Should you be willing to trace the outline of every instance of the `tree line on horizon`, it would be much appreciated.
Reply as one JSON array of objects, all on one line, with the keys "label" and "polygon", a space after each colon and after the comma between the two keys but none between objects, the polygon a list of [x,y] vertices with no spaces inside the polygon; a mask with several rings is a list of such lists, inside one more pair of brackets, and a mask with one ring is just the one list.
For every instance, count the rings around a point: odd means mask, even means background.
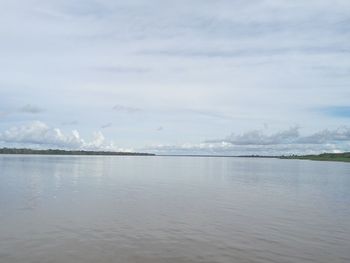
[{"label": "tree line on horizon", "polygon": [[113,156],[117,155],[136,156],[152,156],[155,155],[150,153],[128,152],[121,152],[99,151],[95,151],[75,150],[71,150],[53,149],[39,150],[39,149],[17,148],[0,148],[0,154],[32,154],[53,155],[106,155]]}]

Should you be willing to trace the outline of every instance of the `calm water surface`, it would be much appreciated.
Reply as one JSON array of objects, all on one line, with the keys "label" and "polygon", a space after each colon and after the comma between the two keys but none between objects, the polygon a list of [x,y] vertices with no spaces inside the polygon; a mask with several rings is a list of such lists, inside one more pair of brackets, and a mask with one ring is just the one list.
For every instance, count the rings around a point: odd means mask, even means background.
[{"label": "calm water surface", "polygon": [[145,263],[250,262],[315,262],[319,263],[350,262],[350,164],[339,163],[268,159],[165,157],[83,157],[61,156],[13,156],[1,155],[0,160],[0,262],[7,263]]}]

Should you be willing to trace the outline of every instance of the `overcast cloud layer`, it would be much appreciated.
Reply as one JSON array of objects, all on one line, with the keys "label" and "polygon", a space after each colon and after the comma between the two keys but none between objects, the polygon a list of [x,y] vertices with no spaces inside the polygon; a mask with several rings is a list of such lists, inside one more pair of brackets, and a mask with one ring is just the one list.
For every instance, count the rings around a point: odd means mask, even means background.
[{"label": "overcast cloud layer", "polygon": [[327,1],[323,0],[283,0],[279,1],[269,0],[181,0],[177,1],[157,0],[150,1],[142,0],[119,1],[115,0],[26,0],[2,0],[0,12],[0,146],[78,149],[126,149],[154,151],[158,153],[243,154],[281,154],[332,151],[349,151],[350,103],[350,2],[346,0]]}]

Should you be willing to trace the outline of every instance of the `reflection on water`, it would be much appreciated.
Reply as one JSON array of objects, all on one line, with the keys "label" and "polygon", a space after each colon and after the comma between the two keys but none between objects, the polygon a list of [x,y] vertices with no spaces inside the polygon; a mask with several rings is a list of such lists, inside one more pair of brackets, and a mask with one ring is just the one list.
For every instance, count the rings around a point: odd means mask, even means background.
[{"label": "reflection on water", "polygon": [[49,262],[53,263],[138,262],[231,262],[350,262],[350,165],[343,163],[313,162],[307,161],[264,159],[224,158],[129,157],[19,156],[2,155],[0,159],[0,262],[11,263]]}]

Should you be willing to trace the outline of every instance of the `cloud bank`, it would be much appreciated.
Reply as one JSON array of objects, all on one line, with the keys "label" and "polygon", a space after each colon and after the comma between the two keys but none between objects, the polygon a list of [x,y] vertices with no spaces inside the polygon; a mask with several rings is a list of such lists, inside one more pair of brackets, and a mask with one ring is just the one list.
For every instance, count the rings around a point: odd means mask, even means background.
[{"label": "cloud bank", "polygon": [[38,121],[34,121],[24,125],[13,127],[1,133],[0,134],[0,141],[4,146],[13,147],[19,146],[20,147],[47,148],[52,148],[82,150],[95,150],[116,151],[120,150],[111,142],[107,141],[101,132],[95,132],[92,139],[88,141],[82,138],[77,130],[74,130],[69,133],[65,133],[57,128],[53,128],[42,122]]},{"label": "cloud bank", "polygon": [[177,145],[159,145],[146,148],[147,150],[161,154],[203,154],[226,155],[273,155],[306,154],[312,154],[326,152],[342,152],[350,150],[350,127],[345,126],[332,130],[326,129],[307,135],[301,135],[298,127],[294,127],[271,134],[267,134],[262,130],[255,130],[236,135],[235,133],[221,139],[210,140],[196,144],[188,143]]},{"label": "cloud bank", "polygon": [[[334,129],[325,129],[309,134],[301,134],[299,127],[295,126],[275,133],[266,133],[267,129],[261,130],[253,130],[238,134],[233,133],[223,138],[208,140],[198,143],[168,144],[161,144],[137,149],[137,151],[144,151],[159,154],[168,154],[229,155],[278,155],[301,154],[312,154],[326,152],[341,152],[350,151],[350,127],[345,126]],[[118,148],[112,141],[106,140],[101,131],[95,132],[90,140],[83,139],[77,129],[70,132],[64,132],[60,129],[51,127],[45,123],[40,121],[34,121],[20,126],[15,126],[8,129],[0,134],[0,145],[8,147],[18,147],[39,148],[43,149],[50,148],[82,150],[123,151],[131,151],[131,149],[126,150]]]},{"label": "cloud bank", "polygon": [[332,130],[326,129],[312,134],[304,136],[300,135],[299,127],[292,127],[286,130],[281,131],[270,135],[266,134],[261,130],[255,130],[251,131],[238,135],[232,134],[226,138],[222,139],[207,141],[209,143],[227,143],[233,145],[271,145],[294,144],[322,144],[329,143],[350,142],[350,128],[345,126]]}]

